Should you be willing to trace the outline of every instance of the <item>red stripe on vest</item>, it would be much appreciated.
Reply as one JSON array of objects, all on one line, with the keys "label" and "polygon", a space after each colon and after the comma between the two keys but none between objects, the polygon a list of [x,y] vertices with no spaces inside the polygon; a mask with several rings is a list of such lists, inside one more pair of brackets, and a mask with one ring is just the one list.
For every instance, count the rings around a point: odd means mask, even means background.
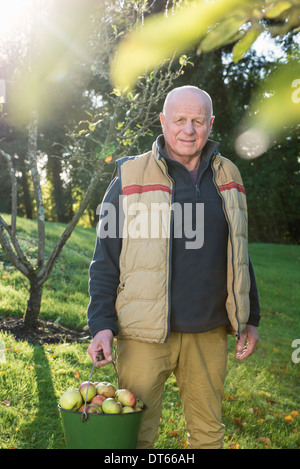
[{"label": "red stripe on vest", "polygon": [[243,185],[237,183],[232,181],[230,183],[218,186],[220,191],[235,189],[236,189],[240,192],[244,193],[246,195],[245,189],[244,189]]},{"label": "red stripe on vest", "polygon": [[123,195],[127,196],[130,195],[138,193],[142,193],[152,191],[163,191],[172,194],[172,189],[166,186],[161,184],[157,184],[143,185],[134,184],[129,186],[125,186],[123,189]]}]

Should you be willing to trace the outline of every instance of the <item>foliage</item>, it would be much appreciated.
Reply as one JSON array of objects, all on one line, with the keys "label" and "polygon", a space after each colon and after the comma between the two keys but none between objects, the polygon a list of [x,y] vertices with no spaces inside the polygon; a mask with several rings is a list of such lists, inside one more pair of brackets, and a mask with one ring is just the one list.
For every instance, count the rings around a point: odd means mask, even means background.
[{"label": "foliage", "polygon": [[[278,40],[283,56],[277,60],[255,55],[255,50],[250,49],[237,64],[232,59],[232,43],[197,55],[199,43],[186,54],[165,63],[163,67],[149,72],[146,79],[138,80],[133,90],[124,95],[111,85],[109,70],[116,46],[136,26],[141,29],[157,11],[165,11],[169,19],[183,2],[126,2],[122,9],[118,0],[111,2],[100,2],[98,11],[92,14],[88,37],[84,41],[81,31],[80,44],[76,50],[74,63],[70,60],[70,67],[60,74],[52,73],[44,103],[47,114],[46,120],[40,115],[37,139],[38,149],[37,161],[42,183],[42,190],[46,221],[69,222],[77,211],[95,166],[100,162],[102,167],[93,195],[78,223],[84,226],[97,226],[97,209],[109,184],[114,167],[114,159],[124,154],[135,154],[148,150],[160,131],[159,116],[163,101],[162,89],[167,92],[170,82],[167,73],[169,69],[177,85],[195,84],[208,91],[213,99],[215,115],[212,138],[220,142],[220,152],[231,159],[240,167],[247,191],[250,220],[250,237],[251,241],[299,242],[299,215],[297,209],[299,171],[297,137],[290,127],[260,159],[240,159],[234,141],[248,129],[247,117],[261,118],[254,108],[263,103],[265,92],[263,82],[272,81],[287,58],[297,57],[298,45],[291,33]],[[27,156],[28,135],[24,126],[18,125],[18,114],[11,112],[16,78],[20,72],[20,63],[26,65],[25,54],[29,44],[18,39],[24,36],[24,29],[20,28],[13,39],[0,42],[0,75],[14,78],[7,82],[7,101],[0,120],[1,148],[12,157],[17,183],[18,215],[36,219],[36,207]],[[11,191],[10,176],[5,160],[0,157],[0,212],[11,212]],[[272,113],[273,122],[281,122],[279,117],[290,109],[280,104],[279,110]],[[115,140],[108,138],[112,115],[116,118]],[[296,102],[299,98],[296,79],[290,89]],[[277,26],[269,20],[261,20],[263,25],[269,28]],[[261,134],[260,143],[270,143],[270,138]],[[10,50],[6,56],[3,50],[4,43]],[[269,100],[273,93],[271,85],[268,90]],[[265,128],[263,118],[259,129]],[[257,104],[252,104],[255,95]]]},{"label": "foliage", "polygon": [[[116,89],[112,90],[108,78],[108,70],[111,51],[115,48],[121,33],[133,27],[132,22],[136,23],[138,18],[130,16],[127,5],[124,12],[117,0],[113,2],[103,2],[97,5],[93,2],[71,4],[71,25],[69,32],[69,18],[65,15],[67,4],[55,1],[46,12],[47,19],[42,18],[40,11],[33,11],[33,19],[29,24],[31,31],[27,54],[24,59],[27,79],[24,85],[18,72],[19,80],[15,88],[13,103],[22,102],[23,110],[19,112],[21,125],[28,123],[28,139],[26,155],[30,172],[36,210],[37,228],[37,258],[35,263],[30,262],[22,248],[18,239],[16,221],[18,210],[18,173],[16,169],[14,156],[0,148],[0,155],[5,158],[12,186],[11,194],[11,222],[7,223],[0,215],[0,244],[13,265],[30,281],[30,293],[24,320],[27,326],[32,328],[36,327],[41,303],[43,287],[49,276],[63,248],[93,197],[107,165],[125,152],[136,147],[140,138],[148,134],[150,126],[157,120],[157,114],[152,111],[153,104],[164,97],[175,79],[181,72],[187,61],[181,61],[176,72],[172,71],[170,64],[144,77],[136,93],[128,92],[126,97]],[[64,173],[70,184],[74,183],[74,173],[80,170],[85,176],[85,187],[75,188],[80,200],[65,229],[58,240],[49,256],[45,258],[45,207],[44,196],[48,189],[47,185],[43,188],[40,167],[40,122],[47,123],[48,111],[51,107],[51,102],[46,98],[48,90],[52,90],[51,83],[53,77],[63,61],[63,67],[70,65],[71,70],[76,69],[78,60],[83,61],[83,52],[88,50],[89,65],[101,83],[101,92],[97,94],[94,86],[93,98],[97,100],[92,107],[98,113],[87,112],[87,119],[80,121],[76,131],[71,132],[69,144],[61,145],[64,149],[60,159],[51,160],[49,164],[53,177],[57,211],[63,220],[63,212],[66,206],[60,203],[63,187],[60,179],[63,163],[67,163]],[[81,40],[81,54],[76,49],[77,42],[76,25],[85,31],[79,35]],[[87,34],[88,25],[92,25],[92,33]],[[50,57],[43,54],[49,48]],[[134,8],[135,2],[130,2],[130,9]],[[26,94],[26,98],[21,99],[21,93]],[[53,30],[61,32],[53,35]],[[85,89],[81,88],[81,93],[85,94]],[[66,33],[65,40],[60,39]]]},{"label": "foliage", "polygon": [[[234,357],[235,339],[229,338],[229,358],[223,405],[223,421],[226,426],[224,449],[299,449],[299,363],[293,362],[291,356],[294,350],[291,343],[300,336],[298,316],[299,290],[297,275],[299,268],[299,246],[287,246],[257,243],[250,245],[250,253],[256,275],[262,311],[262,320],[259,328],[260,342],[254,355],[243,362],[237,362]],[[0,332],[0,339],[5,358],[0,364],[0,447],[4,449],[12,448],[51,449],[64,448],[64,437],[57,406],[60,395],[69,387],[77,387],[80,382],[88,379],[92,364],[87,352],[89,339],[81,343],[47,344],[40,346],[16,340],[11,336]],[[61,324],[83,327],[86,323],[86,308],[89,301],[87,287],[87,266],[92,255],[95,237],[94,230],[77,227],[64,251],[61,265],[57,265],[51,277],[44,297],[41,315],[46,318],[60,317]],[[159,432],[155,447],[162,449],[186,449],[186,436],[182,407],[178,394],[178,386],[172,374],[166,384]],[[9,315],[22,314],[22,300],[18,297],[24,294],[25,286],[21,279],[21,274],[12,270],[8,260],[2,257],[1,274],[1,292],[0,315],[5,316],[10,305]],[[94,380],[117,381],[112,367],[108,366],[94,371]],[[49,247],[64,227],[53,222],[47,228],[49,235]],[[28,244],[33,236],[34,224],[28,219],[21,224],[28,237]]]},{"label": "foliage", "polygon": [[[252,45],[263,32],[267,31],[273,36],[285,35],[289,32],[299,32],[299,0],[249,1],[230,0],[206,1],[199,0],[195,2],[188,2],[172,15],[158,15],[148,19],[143,27],[127,35],[121,42],[111,68],[113,81],[121,88],[132,87],[142,72],[174,54],[187,53],[196,43],[200,54],[228,44],[233,44],[233,59],[236,63],[241,60]],[[299,84],[299,51],[293,61],[281,64],[273,77],[263,83],[263,99],[260,103],[261,96],[255,97],[246,124],[249,129],[240,135],[236,145],[236,151],[243,157],[256,157],[264,153],[274,142],[274,138],[282,138],[282,130],[298,124],[300,112],[298,104]],[[281,112],[283,101],[285,110]]]},{"label": "foliage", "polygon": [[[239,157],[235,150],[235,142],[237,135],[245,130],[244,113],[248,111],[253,95],[264,79],[273,73],[277,65],[276,56],[274,61],[268,60],[251,50],[239,64],[235,64],[230,58],[230,51],[226,48],[221,48],[199,56],[192,50],[189,57],[195,66],[186,68],[184,75],[176,81],[179,86],[187,83],[195,84],[210,93],[213,101],[215,118],[212,131],[211,138],[219,143],[219,150],[222,155],[228,158],[236,164],[240,170],[246,191],[249,215],[249,238],[251,242],[300,243],[299,192],[298,187],[300,182],[299,159],[299,136],[291,134],[281,141],[273,145],[261,158],[245,159]],[[282,53],[287,56],[294,47],[292,38],[286,38],[287,43],[282,45]]]}]

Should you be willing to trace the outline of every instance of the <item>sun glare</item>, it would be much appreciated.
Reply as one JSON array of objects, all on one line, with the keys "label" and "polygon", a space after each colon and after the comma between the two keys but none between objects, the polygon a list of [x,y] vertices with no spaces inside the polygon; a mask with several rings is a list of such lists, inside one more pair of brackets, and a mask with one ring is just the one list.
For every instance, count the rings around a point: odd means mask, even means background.
[{"label": "sun glare", "polygon": [[18,24],[23,15],[25,10],[32,4],[32,0],[0,0],[0,17],[1,23],[0,30],[0,34],[6,33],[12,31]]}]

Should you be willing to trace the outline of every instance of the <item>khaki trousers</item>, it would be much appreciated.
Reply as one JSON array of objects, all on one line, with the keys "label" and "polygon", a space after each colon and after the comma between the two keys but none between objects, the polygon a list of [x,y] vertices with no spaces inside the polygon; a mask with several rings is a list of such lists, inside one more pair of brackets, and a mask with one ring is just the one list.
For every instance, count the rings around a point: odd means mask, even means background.
[{"label": "khaki trousers", "polygon": [[160,421],[162,401],[165,382],[173,371],[179,388],[179,395],[182,402],[188,437],[187,441],[189,449],[207,449],[222,448],[223,442],[224,427],[221,420],[222,413],[221,408],[227,361],[227,334],[225,326],[208,332],[193,334],[171,332],[166,343],[161,344],[144,342],[132,340],[118,339],[117,346],[120,387],[130,389],[147,404],[148,408],[144,413],[140,430],[137,449],[153,449]]}]

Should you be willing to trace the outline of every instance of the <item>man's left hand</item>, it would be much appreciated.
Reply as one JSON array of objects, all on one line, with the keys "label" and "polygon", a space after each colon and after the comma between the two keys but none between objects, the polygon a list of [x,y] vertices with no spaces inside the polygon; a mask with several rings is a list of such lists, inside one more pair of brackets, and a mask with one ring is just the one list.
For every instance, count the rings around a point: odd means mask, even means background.
[{"label": "man's left hand", "polygon": [[259,341],[259,339],[256,326],[251,325],[247,325],[236,345],[236,358],[239,360],[243,360],[253,354],[254,351]]}]

